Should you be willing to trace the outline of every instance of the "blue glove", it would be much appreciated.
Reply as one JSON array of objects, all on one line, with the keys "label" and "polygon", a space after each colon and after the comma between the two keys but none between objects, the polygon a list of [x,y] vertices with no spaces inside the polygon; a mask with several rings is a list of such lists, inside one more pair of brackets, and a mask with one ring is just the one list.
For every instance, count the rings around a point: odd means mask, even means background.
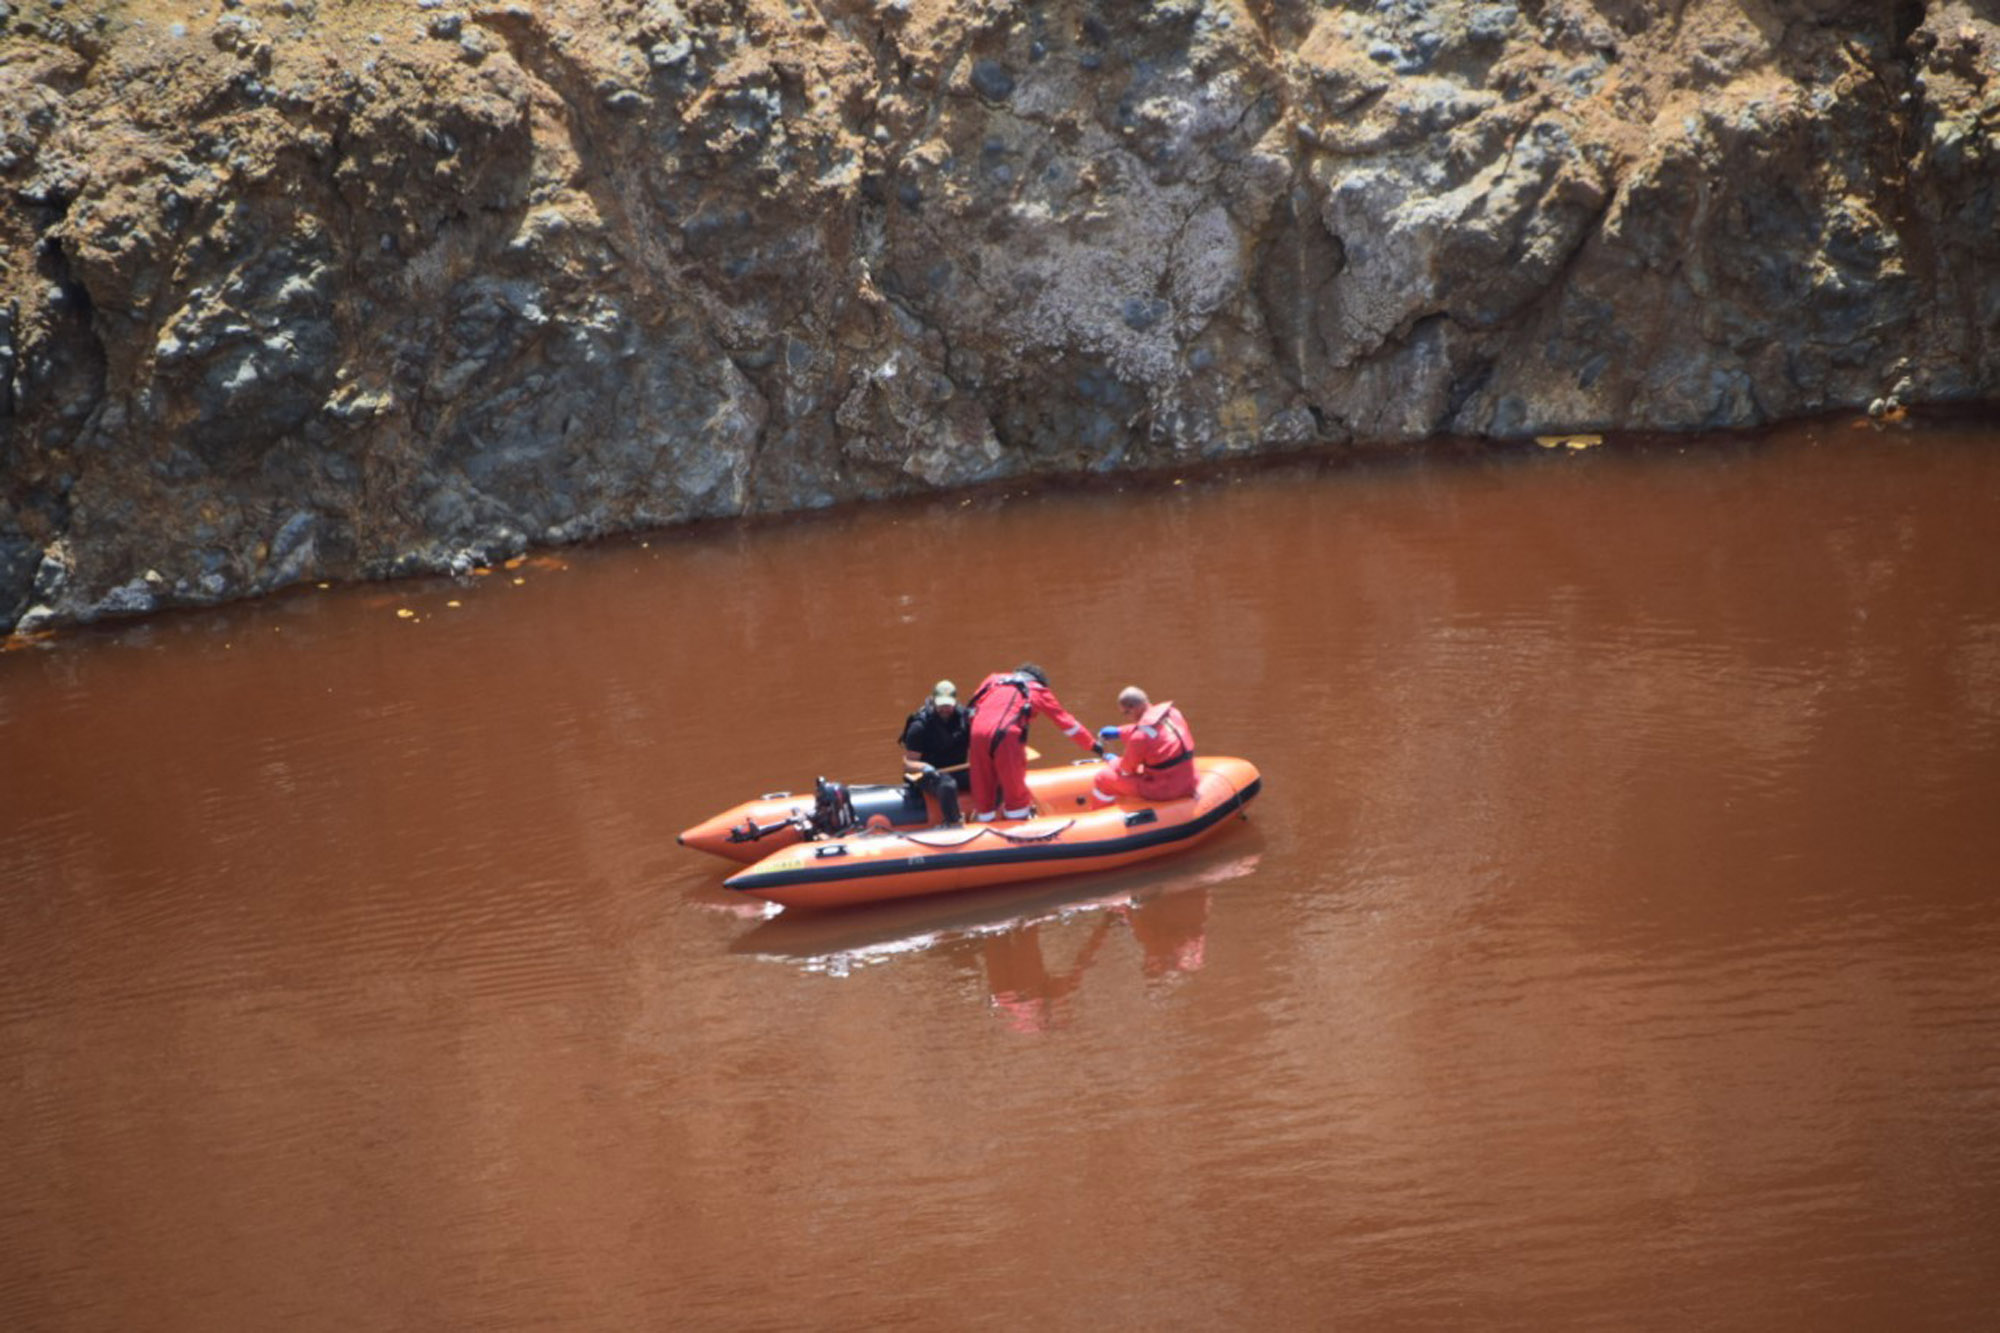
[{"label": "blue glove", "polygon": [[1120,738],[1122,728],[1112,725],[1100,728],[1097,734],[1101,741],[1114,741]]}]

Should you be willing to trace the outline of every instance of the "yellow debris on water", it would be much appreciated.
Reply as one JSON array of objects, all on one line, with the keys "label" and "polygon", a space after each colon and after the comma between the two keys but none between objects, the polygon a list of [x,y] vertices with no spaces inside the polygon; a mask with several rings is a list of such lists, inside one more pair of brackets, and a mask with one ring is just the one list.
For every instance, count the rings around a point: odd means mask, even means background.
[{"label": "yellow debris on water", "polygon": [[524,577],[514,577],[512,580],[513,585],[518,586],[523,586],[526,581]]},{"label": "yellow debris on water", "polygon": [[1566,448],[1573,451],[1585,449],[1603,444],[1603,436],[1596,434],[1556,434],[1535,436],[1535,442],[1545,449]]},{"label": "yellow debris on water", "polygon": [[416,612],[408,608],[399,608],[396,613],[397,617],[403,619],[410,619],[415,618]]},{"label": "yellow debris on water", "polygon": [[462,604],[459,600],[454,599],[447,602],[447,606],[450,608],[460,608]]}]

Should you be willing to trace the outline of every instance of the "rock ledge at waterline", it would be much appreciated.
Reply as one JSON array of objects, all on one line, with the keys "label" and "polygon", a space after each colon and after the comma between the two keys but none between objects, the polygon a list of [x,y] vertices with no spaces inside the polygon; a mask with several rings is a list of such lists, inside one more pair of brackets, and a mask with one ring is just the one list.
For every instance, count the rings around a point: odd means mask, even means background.
[{"label": "rock ledge at waterline", "polygon": [[1871,403],[1987,400],[2000,382],[2000,29],[1992,0],[1923,3],[1380,0],[1363,4],[692,0],[0,0],[0,630],[219,601],[306,579],[445,569],[607,532],[1022,477],[1425,437],[1736,427]]}]

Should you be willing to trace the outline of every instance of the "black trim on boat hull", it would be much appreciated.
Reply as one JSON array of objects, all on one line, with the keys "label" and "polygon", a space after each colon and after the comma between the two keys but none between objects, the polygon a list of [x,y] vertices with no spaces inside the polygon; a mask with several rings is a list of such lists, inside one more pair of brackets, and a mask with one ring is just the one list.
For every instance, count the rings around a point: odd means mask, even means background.
[{"label": "black trim on boat hull", "polygon": [[889,862],[859,862],[836,857],[827,866],[760,874],[754,866],[726,879],[725,887],[752,893],[770,889],[849,882],[910,873],[927,873],[947,867],[978,867],[1064,860],[1085,860],[1115,856],[1195,837],[1247,804],[1261,790],[1261,776],[1205,814],[1186,823],[1162,827],[1148,827],[1146,831],[1112,841],[1084,844],[1038,844],[1028,847],[1009,847],[977,852],[948,851]]}]

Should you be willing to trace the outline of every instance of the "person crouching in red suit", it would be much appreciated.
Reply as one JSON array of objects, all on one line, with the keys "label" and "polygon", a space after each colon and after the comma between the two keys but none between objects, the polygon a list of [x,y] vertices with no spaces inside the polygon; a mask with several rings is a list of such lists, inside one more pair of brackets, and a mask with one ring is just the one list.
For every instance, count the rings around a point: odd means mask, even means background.
[{"label": "person crouching in red suit", "polygon": [[1121,692],[1117,702],[1127,721],[1125,725],[1105,727],[1098,734],[1101,741],[1125,740],[1126,748],[1099,772],[1093,782],[1093,796],[1099,804],[1108,804],[1120,795],[1137,795],[1148,800],[1170,800],[1194,796],[1197,784],[1192,733],[1184,717],[1170,700],[1154,706],[1145,691],[1130,685]]},{"label": "person crouching in red suit", "polygon": [[970,757],[971,799],[977,820],[1024,819],[1033,815],[1033,804],[1026,780],[1026,740],[1029,721],[1038,711],[1052,718],[1080,747],[1102,756],[1103,749],[1050,690],[1046,673],[1034,663],[1025,663],[1014,672],[989,674],[968,699],[972,710]]}]

